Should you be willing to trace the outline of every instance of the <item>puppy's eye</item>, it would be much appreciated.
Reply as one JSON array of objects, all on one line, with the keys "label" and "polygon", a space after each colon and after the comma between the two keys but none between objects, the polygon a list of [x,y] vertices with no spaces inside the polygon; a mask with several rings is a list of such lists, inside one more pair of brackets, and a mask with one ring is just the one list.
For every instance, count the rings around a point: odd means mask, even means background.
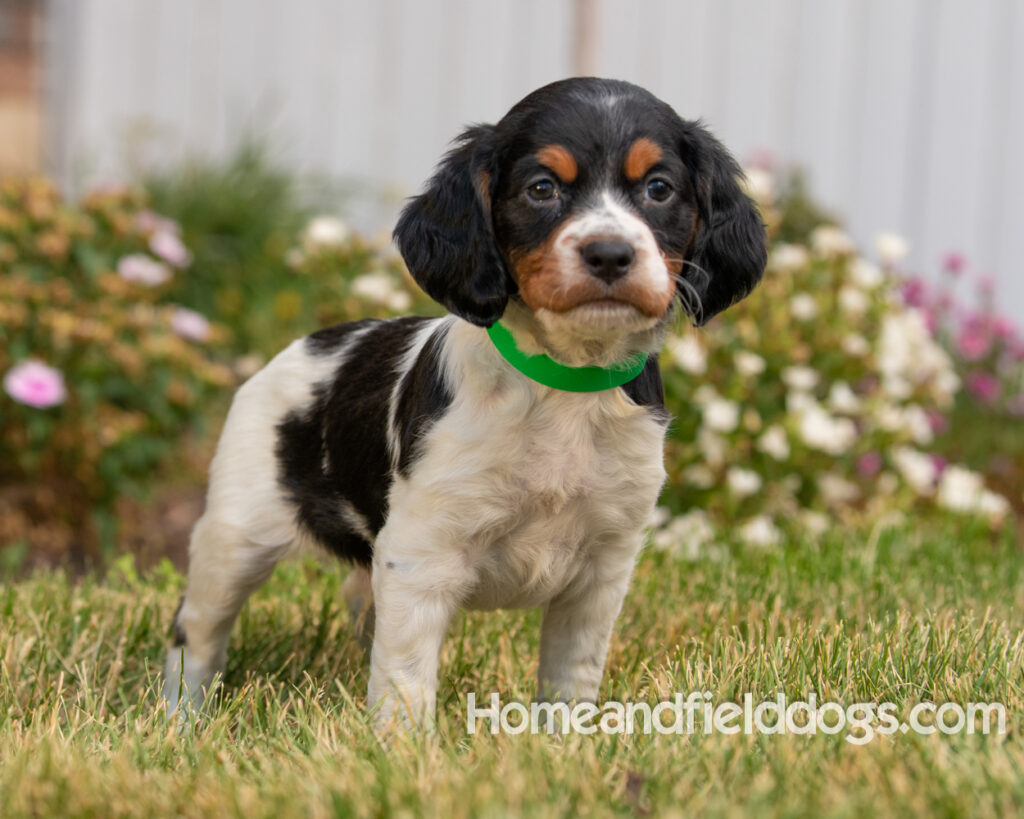
[{"label": "puppy's eye", "polygon": [[546,179],[542,179],[531,184],[527,189],[527,194],[533,201],[547,201],[558,197],[558,192],[554,183],[550,180]]},{"label": "puppy's eye", "polygon": [[663,202],[669,199],[673,193],[673,189],[669,182],[660,178],[655,178],[648,181],[646,191],[647,198],[657,202]]}]

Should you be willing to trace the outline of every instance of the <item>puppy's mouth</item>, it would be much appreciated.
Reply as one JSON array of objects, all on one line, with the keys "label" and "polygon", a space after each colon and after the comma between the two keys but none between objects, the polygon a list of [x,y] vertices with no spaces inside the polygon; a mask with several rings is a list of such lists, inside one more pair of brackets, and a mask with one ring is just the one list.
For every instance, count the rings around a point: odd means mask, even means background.
[{"label": "puppy's mouth", "polygon": [[587,300],[560,312],[561,318],[580,329],[586,328],[598,331],[644,329],[657,323],[658,318],[648,314],[634,303],[617,298],[601,297]]}]

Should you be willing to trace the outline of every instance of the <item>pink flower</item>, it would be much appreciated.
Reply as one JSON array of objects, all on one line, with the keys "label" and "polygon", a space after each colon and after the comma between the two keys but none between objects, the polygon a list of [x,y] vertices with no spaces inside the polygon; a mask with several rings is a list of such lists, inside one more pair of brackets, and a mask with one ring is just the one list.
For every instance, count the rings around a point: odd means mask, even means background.
[{"label": "pink flower", "polygon": [[881,454],[877,452],[869,452],[862,455],[858,458],[856,467],[858,473],[861,478],[871,478],[879,472],[883,464],[883,460]]},{"label": "pink flower", "polygon": [[933,452],[930,456],[933,464],[935,474],[937,478],[941,478],[942,474],[949,464],[948,459],[941,455]]},{"label": "pink flower", "polygon": [[4,375],[3,386],[8,395],[19,403],[39,409],[51,407],[63,403],[66,397],[66,390],[63,375],[59,370],[52,368],[37,360],[26,360],[15,365]]},{"label": "pink flower", "polygon": [[960,330],[957,340],[957,346],[960,354],[965,360],[976,361],[982,358],[990,351],[992,344],[992,337],[988,326],[982,317],[975,315],[966,320]]},{"label": "pink flower", "polygon": [[1017,328],[1013,321],[1007,317],[1003,316],[997,316],[992,323],[992,330],[996,337],[1005,340],[1009,340],[1015,338],[1017,334]]},{"label": "pink flower", "polygon": [[192,262],[192,255],[178,236],[174,233],[161,230],[151,236],[149,242],[150,251],[175,267],[182,268],[187,267]]},{"label": "pink flower", "polygon": [[966,379],[966,386],[969,392],[982,402],[990,403],[996,400],[1001,392],[1001,384],[998,378],[989,372],[976,371],[969,374]]},{"label": "pink flower", "polygon": [[927,291],[924,281],[918,277],[906,279],[902,287],[902,294],[904,302],[909,306],[914,307],[922,307],[926,302]]},{"label": "pink flower", "polygon": [[210,330],[210,323],[204,316],[197,312],[183,307],[177,307],[172,315],[171,320],[171,327],[173,331],[184,338],[199,342],[204,342],[209,338]]},{"label": "pink flower", "polygon": [[143,284],[152,287],[158,286],[169,280],[172,274],[167,265],[157,261],[144,254],[137,253],[124,256],[118,261],[117,270],[120,276],[126,280]]},{"label": "pink flower", "polygon": [[961,275],[966,265],[966,259],[964,255],[957,251],[949,251],[943,255],[941,264],[943,271],[956,278]]}]

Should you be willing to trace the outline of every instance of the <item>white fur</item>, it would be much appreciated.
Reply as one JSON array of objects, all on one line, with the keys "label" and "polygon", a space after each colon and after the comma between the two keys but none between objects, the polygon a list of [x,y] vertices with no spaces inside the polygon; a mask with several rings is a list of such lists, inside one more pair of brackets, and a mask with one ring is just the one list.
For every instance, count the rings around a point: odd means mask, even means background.
[{"label": "white fur", "polygon": [[[384,723],[405,703],[405,715],[416,721],[431,718],[435,705],[438,653],[450,619],[457,608],[545,607],[538,689],[543,698],[595,698],[609,640],[641,542],[641,533],[663,483],[662,446],[664,427],[647,410],[632,403],[620,389],[588,394],[560,392],[530,381],[503,361],[482,329],[450,317],[429,323],[415,338],[399,369],[406,372],[429,336],[449,324],[443,353],[444,373],[454,401],[424,437],[420,455],[407,479],[396,475],[389,497],[390,515],[374,542],[372,585],[376,612],[368,700]],[[297,341],[240,389],[231,408],[211,471],[207,510],[192,536],[189,583],[179,621],[187,636],[187,647],[170,651],[165,695],[173,707],[185,700],[197,705],[224,664],[227,637],[243,601],[269,574],[275,562],[305,538],[277,481],[275,428],[288,412],[309,405],[315,384],[332,378],[356,338],[350,337],[335,354],[313,356]],[[352,612],[367,611],[365,574],[345,586]],[[338,513],[370,532],[352,505],[341,504]],[[398,447],[393,428],[397,389],[389,413],[389,446]]]}]

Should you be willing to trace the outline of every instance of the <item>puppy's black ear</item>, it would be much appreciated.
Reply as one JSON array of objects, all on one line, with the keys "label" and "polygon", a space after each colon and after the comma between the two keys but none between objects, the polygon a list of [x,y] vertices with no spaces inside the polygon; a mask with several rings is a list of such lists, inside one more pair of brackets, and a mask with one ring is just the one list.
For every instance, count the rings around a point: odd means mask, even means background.
[{"label": "puppy's black ear", "polygon": [[682,148],[684,158],[693,176],[697,196],[700,224],[683,276],[693,287],[699,304],[690,304],[686,293],[683,300],[698,327],[749,293],[761,278],[767,261],[766,236],[763,222],[755,203],[741,190],[738,180],[742,175],[740,167],[720,142],[698,123],[687,123]]},{"label": "puppy's black ear", "polygon": [[490,201],[496,174],[496,138],[493,126],[476,126],[463,133],[454,149],[444,158],[424,192],[410,201],[403,211],[394,231],[394,238],[411,274],[425,292],[453,313],[477,325],[490,326],[502,316],[513,286],[495,243],[491,216]]}]

